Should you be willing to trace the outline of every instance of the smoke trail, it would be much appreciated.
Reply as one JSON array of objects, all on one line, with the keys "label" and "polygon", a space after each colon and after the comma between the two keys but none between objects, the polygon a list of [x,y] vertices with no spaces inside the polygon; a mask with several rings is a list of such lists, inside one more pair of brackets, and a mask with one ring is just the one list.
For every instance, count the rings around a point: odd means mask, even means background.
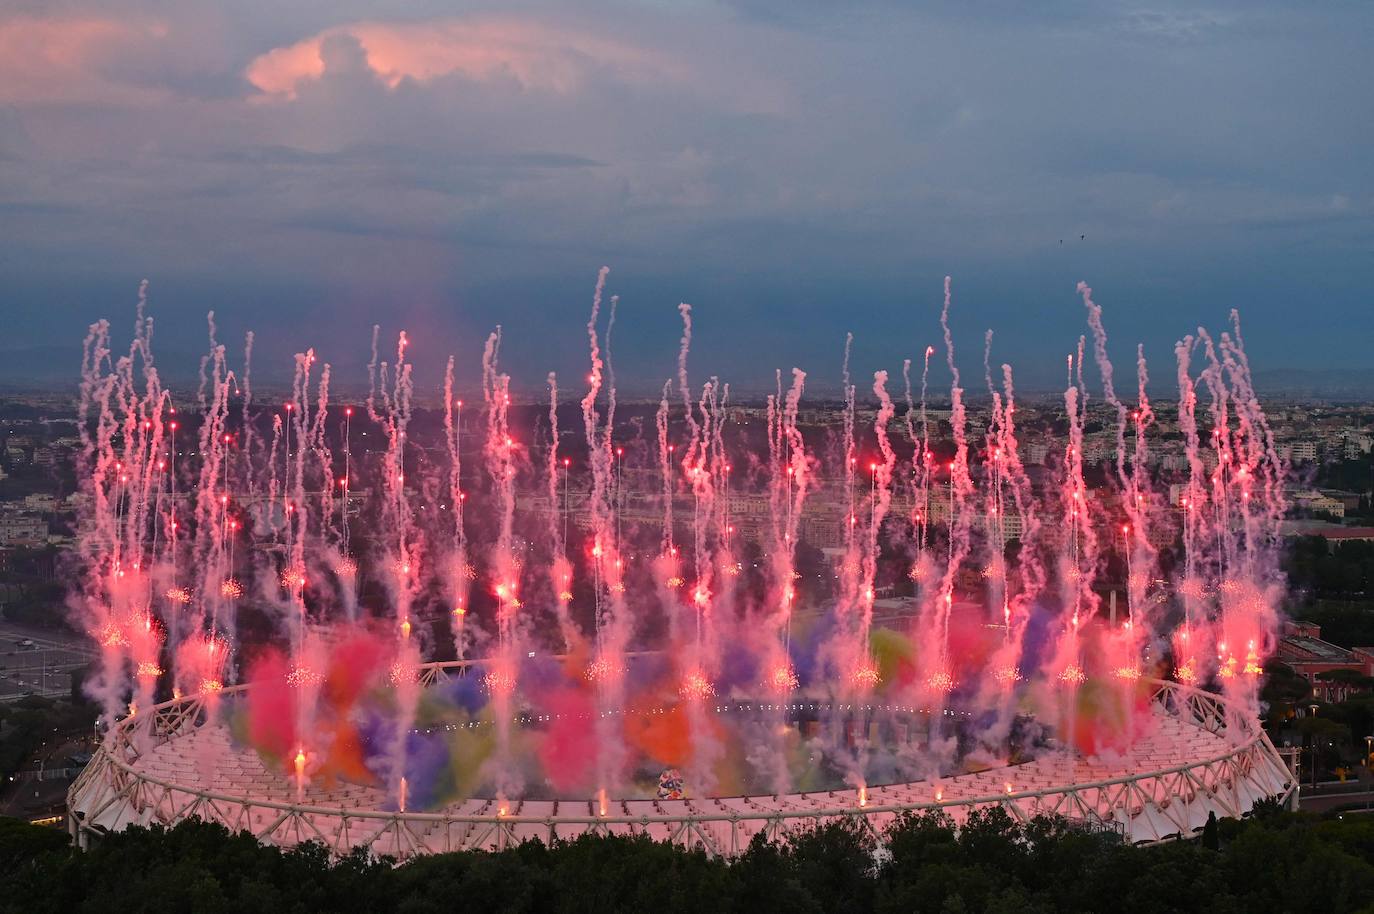
[{"label": "smoke trail", "polygon": [[[1144,625],[1135,625],[1135,616],[1147,605],[1146,585],[1153,576],[1155,553],[1148,540],[1149,514],[1145,496],[1140,487],[1143,471],[1141,460],[1145,455],[1145,437],[1139,408],[1134,413],[1136,451],[1130,475],[1126,468],[1127,455],[1126,434],[1128,410],[1115,393],[1113,365],[1106,350],[1107,336],[1103,323],[1101,307],[1093,301],[1091,288],[1080,280],[1076,289],[1083,299],[1094,340],[1094,356],[1102,378],[1105,400],[1117,413],[1115,436],[1115,490],[1126,522],[1111,535],[1114,541],[1119,532],[1120,554],[1125,565],[1126,620],[1123,626],[1107,633],[1103,646],[1109,655],[1107,665],[1119,679],[1124,690],[1134,689],[1143,647],[1150,634],[1149,619],[1143,619]],[[1139,376],[1143,369],[1143,354],[1137,367],[1141,400],[1144,404],[1144,381]]]},{"label": "smoke trail", "polygon": [[[469,606],[470,582],[474,576],[468,560],[468,544],[465,520],[465,504],[467,495],[462,485],[461,437],[462,433],[462,401],[455,398],[454,376],[455,360],[451,354],[447,361],[444,384],[445,439],[449,462],[448,495],[453,514],[453,524],[451,554],[443,567],[444,582],[451,609],[451,626],[456,658],[461,661],[465,659],[470,637],[466,623]],[[557,431],[555,426],[554,441],[556,454]]]},{"label": "smoke trail", "polygon": [[863,642],[867,642],[872,619],[873,598],[879,553],[879,535],[891,504],[892,475],[896,462],[896,456],[888,436],[887,426],[895,415],[895,408],[886,386],[888,375],[886,371],[880,370],[874,373],[873,391],[880,404],[874,425],[875,432],[882,460],[872,464],[873,482],[867,540],[863,563],[864,606],[861,621],[861,637]]},{"label": "smoke trail", "polygon": [[564,650],[569,652],[579,639],[569,616],[568,606],[572,598],[572,566],[567,556],[566,545],[561,526],[560,492],[558,482],[560,466],[559,453],[560,434],[557,414],[558,390],[556,373],[548,372],[550,443],[546,463],[546,493],[549,500],[549,535],[551,543],[552,559],[549,571],[551,584],[555,595],[555,610]]},{"label": "smoke trail", "polygon": [[949,508],[947,516],[948,544],[947,560],[937,594],[935,612],[939,632],[937,642],[938,658],[928,683],[937,694],[946,692],[952,679],[951,662],[949,651],[949,625],[957,573],[970,550],[966,502],[973,489],[969,472],[965,409],[959,371],[955,361],[953,340],[948,321],[951,299],[951,277],[946,276],[944,282],[944,297],[940,320],[946,351],[946,362],[952,375],[951,394],[951,425],[955,448],[954,457],[949,466]]},{"label": "smoke trail", "polygon": [[609,342],[617,301],[614,296],[608,325],[606,359],[604,365],[598,340],[597,323],[609,267],[600,268],[587,327],[590,360],[589,389],[581,403],[592,483],[589,510],[592,533],[592,554],[596,655],[586,674],[596,685],[601,713],[597,721],[598,742],[598,787],[602,792],[617,788],[625,756],[615,715],[623,700],[624,653],[629,631],[628,612],[624,602],[623,561],[615,529],[611,496],[614,479],[613,436],[615,400],[613,383],[608,389],[604,431],[595,405],[603,382],[603,368],[610,372]]}]

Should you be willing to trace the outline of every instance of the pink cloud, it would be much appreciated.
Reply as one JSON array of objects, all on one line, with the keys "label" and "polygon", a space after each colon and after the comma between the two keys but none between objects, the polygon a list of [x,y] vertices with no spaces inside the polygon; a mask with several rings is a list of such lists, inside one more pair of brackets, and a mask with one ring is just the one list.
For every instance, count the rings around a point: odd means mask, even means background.
[{"label": "pink cloud", "polygon": [[423,82],[455,74],[477,81],[511,80],[526,89],[564,94],[575,92],[595,71],[610,72],[618,78],[633,81],[678,79],[682,69],[661,55],[597,35],[526,21],[503,19],[452,19],[417,23],[361,22],[333,27],[294,44],[269,51],[253,60],[244,72],[249,82],[265,95],[293,99],[301,84],[323,76],[322,45],[331,38],[350,35],[361,46],[367,67],[385,84],[394,88],[406,79]]},{"label": "pink cloud", "polygon": [[45,18],[19,16],[0,19],[0,102],[19,105],[56,102],[135,101],[148,96],[150,90],[120,85],[101,74],[102,66],[120,54],[145,42],[165,38],[168,30],[162,23],[140,23],[94,17]]}]

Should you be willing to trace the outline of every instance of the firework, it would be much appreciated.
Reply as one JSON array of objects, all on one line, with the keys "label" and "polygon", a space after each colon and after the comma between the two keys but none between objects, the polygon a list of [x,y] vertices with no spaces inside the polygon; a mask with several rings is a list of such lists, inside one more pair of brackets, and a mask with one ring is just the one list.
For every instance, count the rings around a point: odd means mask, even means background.
[{"label": "firework", "polygon": [[692,671],[683,678],[679,688],[679,694],[684,700],[700,701],[708,698],[715,694],[714,687],[701,671]]},{"label": "firework", "polygon": [[927,680],[927,686],[933,691],[946,693],[952,691],[955,684],[953,678],[948,672],[941,670],[930,675]]},{"label": "firework", "polygon": [[788,694],[796,690],[799,684],[799,680],[791,664],[781,664],[774,668],[765,684],[768,689],[778,694]]},{"label": "firework", "polygon": [[304,665],[294,667],[287,673],[286,678],[287,683],[294,688],[303,688],[317,685],[323,682],[324,675]]}]

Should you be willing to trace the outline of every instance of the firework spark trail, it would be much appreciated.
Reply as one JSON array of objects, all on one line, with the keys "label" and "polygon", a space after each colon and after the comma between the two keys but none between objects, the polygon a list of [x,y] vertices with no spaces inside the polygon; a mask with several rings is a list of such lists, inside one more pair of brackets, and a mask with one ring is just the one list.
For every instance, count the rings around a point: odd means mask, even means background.
[{"label": "firework spark trail", "polygon": [[766,421],[768,448],[768,470],[769,540],[771,545],[773,581],[775,589],[781,601],[775,613],[770,612],[770,607],[764,606],[764,618],[781,617],[786,611],[786,589],[792,582],[783,580],[783,567],[790,552],[786,537],[787,523],[787,509],[790,505],[791,481],[786,470],[790,470],[785,455],[785,442],[783,428],[782,382],[780,369],[775,369],[775,391],[768,394],[766,400]]},{"label": "firework spark trail", "polygon": [[1030,479],[1026,473],[1020,454],[1020,444],[1016,434],[1015,417],[1015,389],[1011,365],[1002,364],[1004,403],[1002,433],[1000,441],[1006,460],[1006,470],[1015,507],[1021,520],[1023,545],[1021,567],[1021,592],[1012,602],[1023,613],[1029,610],[1030,603],[1036,599],[1045,586],[1048,576],[1037,550],[1040,540],[1041,523]]},{"label": "firework spark trail", "polygon": [[77,470],[92,496],[78,519],[83,533],[76,543],[83,571],[79,610],[89,617],[89,632],[101,647],[99,670],[87,688],[99,701],[111,720],[124,710],[121,677],[124,660],[122,624],[113,594],[117,573],[119,533],[114,506],[118,498],[116,485],[112,485],[115,461],[112,448],[117,425],[110,404],[114,380],[104,372],[111,359],[109,323],[103,320],[91,325],[84,342],[78,417],[82,448]]},{"label": "firework spark trail", "polygon": [[685,637],[683,615],[680,611],[678,589],[682,587],[681,567],[674,532],[674,497],[677,481],[672,460],[675,447],[670,441],[669,430],[670,398],[672,381],[666,380],[663,385],[655,417],[655,434],[660,482],[660,498],[662,514],[660,541],[656,556],[652,559],[651,570],[661,606],[665,614],[670,642],[677,644]]},{"label": "firework spark trail", "polygon": [[908,439],[913,448],[911,474],[905,486],[910,495],[911,507],[907,521],[914,532],[916,555],[907,574],[918,588],[922,572],[919,567],[921,560],[925,519],[924,488],[922,474],[924,463],[924,443],[915,428],[916,409],[911,378],[911,359],[904,359],[902,368],[905,408],[903,420]]},{"label": "firework spark trail", "polygon": [[873,666],[869,660],[869,644],[859,641],[862,631],[855,614],[856,608],[861,614],[860,599],[861,565],[857,527],[856,484],[856,468],[857,464],[855,431],[856,391],[851,381],[850,366],[854,335],[847,332],[842,363],[842,387],[844,402],[842,418],[843,452],[843,483],[847,507],[844,525],[843,553],[835,612],[839,623],[832,651],[841,681],[849,679],[859,692],[871,687]]},{"label": "firework spark trail", "polygon": [[671,381],[665,381],[655,418],[656,438],[658,449],[662,495],[662,504],[663,512],[661,554],[667,556],[675,551],[673,529],[673,510],[674,476],[671,463],[672,445],[669,439],[668,424]]},{"label": "firework spark trail", "polygon": [[515,482],[517,455],[509,424],[510,378],[499,371],[500,326],[488,336],[483,355],[483,393],[487,416],[487,426],[484,453],[487,472],[492,481],[498,505],[497,537],[490,556],[490,573],[498,603],[497,621],[498,649],[488,676],[497,725],[497,750],[494,775],[499,799],[503,800],[518,793],[522,785],[511,755],[511,716],[514,689],[517,683],[520,632],[518,625],[520,570],[513,549],[513,529],[515,502]]},{"label": "firework spark trail", "polygon": [[703,384],[701,396],[696,405],[701,417],[682,463],[693,492],[693,537],[694,577],[692,597],[698,619],[698,662],[709,665],[714,648],[714,611],[716,607],[716,565],[720,547],[720,531],[715,529],[717,493],[711,466],[712,443],[719,418],[715,405],[719,387],[719,381],[714,377]]},{"label": "firework spark trail", "polygon": [[194,528],[191,565],[201,573],[195,588],[208,599],[209,613],[204,622],[210,632],[227,632],[231,638],[236,631],[235,606],[222,595],[222,582],[234,578],[234,569],[229,566],[229,514],[233,506],[226,476],[229,467],[227,457],[229,447],[227,425],[232,376],[226,365],[224,347],[214,341],[212,312],[208,320],[211,327],[211,351],[202,360],[202,388],[199,399],[202,405],[198,450],[202,457],[195,489]]},{"label": "firework spark trail", "polygon": [[1200,435],[1196,414],[1198,399],[1196,386],[1191,376],[1191,357],[1197,341],[1189,334],[1175,345],[1176,375],[1179,392],[1178,412],[1180,429],[1183,433],[1188,474],[1188,481],[1181,497],[1181,520],[1184,557],[1184,576],[1179,589],[1184,612],[1184,623],[1174,634],[1174,650],[1177,672],[1181,682],[1198,681],[1205,646],[1201,640],[1204,630],[1195,623],[1204,622],[1206,609],[1201,600],[1204,588],[1204,576],[1199,562],[1202,545],[1199,541],[1199,524],[1206,496],[1202,481],[1206,474],[1201,457]]},{"label": "firework spark trail", "polygon": [[[453,522],[450,554],[440,567],[445,593],[450,607],[452,636],[457,660],[465,659],[471,635],[466,623],[469,604],[471,574],[469,564],[465,511],[466,494],[462,485],[461,427],[462,421],[462,401],[455,397],[454,375],[455,359],[451,354],[446,363],[443,393],[445,442],[449,460],[448,497],[452,510]],[[554,450],[556,455],[557,430],[554,426]],[[556,389],[550,396],[556,398]]]},{"label": "firework spark trail", "polygon": [[896,464],[896,457],[887,432],[888,425],[895,415],[895,407],[886,387],[888,376],[886,371],[880,370],[874,373],[873,391],[880,405],[873,424],[882,460],[872,462],[873,488],[871,510],[863,558],[862,573],[863,603],[860,624],[860,642],[867,643],[870,633],[879,551],[879,534],[891,505],[893,471]]},{"label": "firework spark trail", "polygon": [[806,373],[800,369],[792,368],[793,379],[784,403],[782,432],[794,490],[789,494],[788,527],[786,532],[788,561],[794,565],[801,520],[808,493],[814,485],[812,481],[812,461],[808,456],[798,422],[800,403],[805,389]]},{"label": "firework spark trail", "polygon": [[548,527],[552,557],[549,568],[550,582],[555,598],[555,611],[564,651],[571,651],[574,645],[580,640],[569,614],[569,604],[572,598],[572,568],[562,530],[562,501],[559,484],[559,474],[564,468],[559,456],[559,427],[557,414],[558,388],[556,373],[548,372],[550,441],[545,467],[546,494],[550,505]]},{"label": "firework spark trail", "polygon": [[946,276],[944,282],[944,297],[940,320],[945,346],[946,362],[951,374],[951,424],[956,452],[949,466],[950,508],[947,518],[948,542],[948,557],[935,600],[935,615],[938,622],[937,659],[932,671],[933,675],[950,675],[949,626],[955,581],[958,570],[970,551],[969,531],[966,503],[973,490],[969,469],[965,409],[959,371],[955,361],[953,340],[948,320],[951,303],[951,277]]},{"label": "firework spark trail", "polygon": [[[805,386],[806,373],[794,367],[792,383],[781,403],[770,401],[770,508],[772,539],[771,558],[772,589],[776,597],[776,609],[765,613],[780,644],[767,669],[774,670],[791,663],[789,658],[791,618],[797,599],[795,561],[801,519],[811,481],[810,463],[797,422],[800,402]],[[791,683],[789,675],[781,677],[780,684]],[[781,375],[779,371],[778,383],[781,388]]]},{"label": "firework spark trail", "polygon": [[377,364],[376,384],[370,392],[368,400],[370,416],[382,427],[387,445],[380,472],[382,498],[380,515],[383,529],[391,531],[394,538],[382,544],[382,563],[387,572],[382,578],[392,602],[400,642],[408,641],[411,633],[411,608],[416,595],[421,571],[422,545],[408,499],[405,454],[409,424],[412,418],[413,380],[412,366],[405,357],[409,342],[406,332],[398,333],[395,363],[391,365],[384,361]]},{"label": "firework spark trail", "polygon": [[1143,345],[1138,344],[1136,365],[1137,375],[1137,406],[1132,415],[1134,430],[1130,499],[1137,511],[1136,521],[1130,532],[1130,547],[1133,565],[1136,570],[1128,583],[1132,590],[1131,613],[1139,611],[1142,617],[1143,628],[1141,638],[1162,633],[1163,621],[1154,601],[1147,599],[1147,589],[1150,577],[1157,567],[1158,553],[1148,533],[1157,521],[1154,511],[1155,496],[1149,471],[1150,462],[1148,432],[1155,423],[1155,417],[1147,392],[1149,377]]},{"label": "firework spark trail", "polygon": [[1096,566],[1096,543],[1083,475],[1083,431],[1086,415],[1087,393],[1082,381],[1082,368],[1085,338],[1079,337],[1077,359],[1069,357],[1069,384],[1064,393],[1065,410],[1069,421],[1069,432],[1060,475],[1060,499],[1063,522],[1068,531],[1068,544],[1058,563],[1058,575],[1063,605],[1060,614],[1062,621],[1048,669],[1050,675],[1067,687],[1062,714],[1070,730],[1074,726],[1077,688],[1084,680],[1081,630],[1084,622],[1096,615],[1098,597],[1091,586],[1092,572]]},{"label": "firework spark trail", "polygon": [[378,557],[383,571],[381,579],[392,604],[396,629],[392,670],[397,703],[396,726],[387,760],[386,781],[390,794],[399,799],[405,795],[404,779],[407,762],[407,736],[416,714],[421,689],[415,671],[420,662],[421,648],[411,613],[422,579],[423,541],[416,527],[407,491],[406,452],[409,425],[413,414],[413,367],[406,357],[410,339],[404,331],[398,333],[394,364],[379,360],[377,347],[380,328],[373,326],[373,355],[369,367],[369,393],[367,401],[368,415],[381,426],[388,444],[380,468],[381,504],[379,514],[382,529],[391,532],[393,537],[381,540]]},{"label": "firework spark trail", "polygon": [[[775,373],[775,391],[767,396],[768,479],[770,592],[760,610],[760,618],[769,635],[762,648],[762,687],[782,700],[795,692],[798,682],[790,655],[790,626],[796,591],[793,568],[794,557],[790,508],[795,471],[787,457],[788,443],[785,428],[781,372],[779,368]],[[786,756],[787,730],[784,705],[779,701],[759,766],[770,773],[774,790],[789,790],[791,779]]]},{"label": "firework spark trail", "polygon": [[609,499],[612,460],[609,441],[611,420],[608,416],[607,427],[603,435],[596,403],[603,385],[604,363],[601,352],[597,327],[604,289],[609,268],[603,266],[598,274],[587,329],[590,357],[587,394],[580,400],[592,487],[588,503],[589,518],[592,526],[592,562],[594,570],[594,624],[596,632],[598,655],[602,648],[601,637],[603,624],[606,620],[609,588],[609,574],[618,561],[613,540],[611,510]]},{"label": "firework spark trail", "polygon": [[990,418],[985,437],[985,465],[990,461],[987,474],[989,478],[985,501],[988,564],[983,571],[988,578],[988,602],[993,613],[1000,613],[1000,619],[1010,635],[1010,606],[1005,555],[1007,526],[1004,484],[1007,476],[1003,445],[1008,419],[1001,394],[994,385],[991,366],[992,329],[985,331],[983,363],[985,384],[991,400]]},{"label": "firework spark trail", "polygon": [[934,455],[930,448],[928,404],[928,388],[930,359],[934,352],[934,347],[928,345],[924,351],[920,393],[921,438],[914,455],[917,491],[915,500],[917,516],[917,558],[913,565],[912,571],[917,580],[918,592],[922,580],[929,580],[931,569],[923,567],[927,560],[926,550],[927,538],[931,520],[930,511],[931,478],[934,465]]},{"label": "firework spark trail", "polygon": [[1201,372],[1212,399],[1213,438],[1216,467],[1212,474],[1212,492],[1216,508],[1213,515],[1218,555],[1216,566],[1219,609],[1214,636],[1219,675],[1229,696],[1255,706],[1261,657],[1272,649],[1283,592],[1274,546],[1285,505],[1281,487],[1274,484],[1286,471],[1254,392],[1239,333],[1239,319],[1232,313],[1235,336],[1223,331],[1217,346],[1203,329],[1198,330],[1209,366]]},{"label": "firework spark trail", "polygon": [[[1258,570],[1256,565],[1277,533],[1277,526],[1286,513],[1287,505],[1283,484],[1288,468],[1277,448],[1272,431],[1255,392],[1241,333],[1239,315],[1233,308],[1231,312],[1232,334],[1222,333],[1221,346],[1227,375],[1231,382],[1239,435],[1245,447],[1237,449],[1247,475],[1237,477],[1236,483],[1242,490],[1246,540],[1247,572],[1253,577]],[[1245,493],[1255,494],[1252,487],[1258,479],[1261,498],[1252,498]]]},{"label": "firework spark trail", "polygon": [[[1115,488],[1126,522],[1113,532],[1109,541],[1121,543],[1120,550],[1125,566],[1126,620],[1121,629],[1110,634],[1109,649],[1115,656],[1107,662],[1110,667],[1124,672],[1138,669],[1142,649],[1149,639],[1149,619],[1141,619],[1145,624],[1135,626],[1136,616],[1147,607],[1146,591],[1148,582],[1154,576],[1155,552],[1149,541],[1150,516],[1145,493],[1141,489],[1145,440],[1142,424],[1142,407],[1131,413],[1115,392],[1113,365],[1107,352],[1107,334],[1102,319],[1102,308],[1093,300],[1091,287],[1080,281],[1076,286],[1085,306],[1089,326],[1093,336],[1094,356],[1102,381],[1105,402],[1115,410],[1117,415],[1115,434]],[[1131,461],[1131,472],[1127,471],[1127,419],[1133,423],[1136,452]],[[1137,378],[1143,408],[1148,410],[1143,381]],[[1138,360],[1138,374],[1144,370],[1143,362]]]},{"label": "firework spark trail", "polygon": [[596,403],[603,386],[603,370],[609,382],[610,364],[609,336],[614,325],[617,298],[611,297],[612,307],[607,329],[607,346],[604,361],[597,328],[608,268],[603,266],[598,274],[587,329],[590,365],[588,391],[580,403],[593,485],[588,504],[592,533],[592,561],[594,572],[594,620],[596,633],[595,656],[588,671],[594,679],[601,712],[597,721],[597,765],[599,791],[617,791],[626,754],[614,712],[623,702],[624,652],[629,633],[629,620],[624,598],[623,563],[615,528],[612,498],[615,464],[613,446],[615,395],[613,383],[607,386],[607,408],[603,427]]},{"label": "firework spark trail", "polygon": [[244,340],[243,361],[240,376],[241,401],[240,406],[240,422],[242,439],[239,450],[240,456],[238,477],[242,480],[243,490],[246,496],[251,499],[257,495],[258,476],[253,470],[253,462],[258,444],[251,411],[253,403],[252,374],[252,359],[255,341],[254,331],[246,331]]},{"label": "firework spark trail", "polygon": [[[176,637],[183,605],[154,598],[173,581],[173,566],[159,546],[159,536],[171,523],[160,507],[164,480],[170,477],[165,452],[166,425],[163,416],[170,402],[154,367],[151,348],[152,320],[145,315],[147,282],[140,283],[133,338],[127,354],[113,360],[107,321],[91,325],[83,349],[82,379],[78,414],[82,447],[76,470],[89,497],[78,515],[82,532],[76,548],[83,569],[70,600],[100,647],[100,665],[86,688],[112,718],[128,709],[129,713],[151,704],[157,679],[162,675],[160,656],[168,632]],[[132,671],[132,696],[125,672]]]},{"label": "firework spark trail", "polygon": [[1009,652],[997,670],[1011,669],[1016,674],[1021,646],[1031,609],[1044,590],[1048,577],[1042,558],[1042,525],[1031,481],[1025,470],[1016,433],[1014,380],[1011,365],[1002,364],[1002,419],[999,431],[999,444],[1003,460],[1004,472],[1021,529],[1021,547],[1018,553],[1019,581],[1017,588],[1008,598],[1008,612],[1004,622],[1008,627],[1006,642]]},{"label": "firework spark trail", "polygon": [[683,686],[693,747],[688,769],[690,778],[708,791],[715,782],[714,766],[722,751],[721,743],[710,731],[704,700],[714,691],[711,681],[716,663],[712,613],[714,602],[713,586],[714,554],[708,538],[715,507],[715,493],[710,471],[709,459],[713,414],[709,407],[716,385],[714,378],[704,384],[700,400],[693,404],[687,366],[692,336],[691,305],[681,302],[679,310],[683,326],[678,358],[678,388],[683,403],[689,435],[687,445],[679,461],[693,493],[693,578],[690,583],[689,598],[696,623],[694,645],[686,654],[688,659],[682,671]]},{"label": "firework spark trail", "polygon": [[1284,493],[1283,481],[1287,476],[1288,467],[1277,447],[1272,429],[1260,405],[1254,386],[1248,357],[1245,352],[1238,310],[1232,309],[1230,313],[1233,336],[1227,348],[1234,358],[1236,366],[1233,373],[1237,387],[1241,390],[1240,400],[1252,426],[1256,431],[1256,449],[1262,452],[1261,464],[1264,468],[1264,504],[1268,506],[1275,522],[1283,517],[1287,509],[1287,502]]},{"label": "firework spark trail", "polygon": [[721,582],[719,587],[713,587],[712,616],[707,619],[707,632],[713,656],[717,651],[716,639],[721,633],[721,628],[714,619],[718,617],[729,622],[735,619],[735,588],[730,582],[742,571],[735,558],[729,500],[729,486],[732,469],[725,446],[725,429],[729,414],[729,384],[713,377],[710,386],[709,398],[703,399],[711,415],[704,462],[705,471],[711,486],[708,508],[702,519],[714,528],[712,557],[713,567],[713,581]]},{"label": "firework spark trail", "polygon": [[[711,581],[713,568],[707,542],[709,525],[703,518],[703,508],[706,517],[710,518],[714,492],[707,464],[711,413],[705,408],[713,385],[708,381],[703,387],[701,399],[696,405],[692,401],[687,367],[692,333],[691,306],[683,302],[678,308],[683,324],[678,360],[678,384],[689,432],[689,438],[680,462],[693,494],[693,579],[691,583],[691,600],[696,621],[695,665],[704,664],[704,621],[711,607]],[[695,414],[698,407],[702,412],[704,427]]]},{"label": "firework spark trail", "polygon": [[1209,395],[1208,411],[1212,426],[1210,455],[1214,466],[1208,478],[1210,485],[1209,501],[1211,513],[1200,515],[1205,526],[1209,526],[1204,541],[1212,552],[1207,568],[1216,583],[1218,608],[1214,625],[1217,629],[1217,661],[1224,668],[1235,645],[1228,645],[1224,636],[1230,609],[1235,602],[1224,587],[1236,572],[1232,515],[1233,508],[1230,496],[1232,437],[1230,392],[1225,383],[1224,374],[1213,340],[1204,328],[1198,328],[1198,336],[1206,363],[1199,373],[1199,378]]},{"label": "firework spark trail", "polygon": [[[1149,519],[1142,506],[1143,494],[1137,489],[1141,476],[1141,466],[1132,460],[1132,473],[1127,473],[1127,447],[1126,432],[1129,410],[1117,396],[1114,385],[1114,369],[1107,352],[1107,335],[1102,319],[1102,309],[1092,298],[1092,289],[1080,280],[1076,288],[1083,300],[1094,341],[1094,357],[1102,379],[1104,399],[1117,413],[1115,466],[1118,495],[1129,523],[1131,544],[1129,551],[1135,567],[1147,579],[1153,565],[1147,566],[1148,540],[1146,536]],[[1130,598],[1128,608],[1143,604],[1143,588],[1128,587]],[[1135,415],[1137,448],[1145,440],[1139,427],[1140,413],[1139,408]],[[1144,404],[1144,386],[1140,385],[1140,395]],[[1143,361],[1138,361],[1138,372],[1144,369]]]},{"label": "firework spark trail", "polygon": [[[1237,412],[1247,445],[1246,460],[1249,476],[1238,480],[1246,513],[1246,569],[1253,595],[1252,605],[1255,610],[1251,635],[1260,640],[1259,653],[1266,655],[1272,651],[1278,625],[1278,601],[1282,599],[1282,578],[1278,570],[1277,545],[1280,541],[1280,526],[1288,507],[1283,482],[1289,474],[1289,467],[1275,444],[1273,432],[1256,394],[1241,332],[1239,313],[1233,309],[1230,314],[1234,336],[1223,335],[1224,349],[1228,356],[1228,369],[1236,394]],[[1253,704],[1256,699],[1257,680],[1251,678],[1251,691],[1244,696]],[[1258,494],[1250,488],[1255,478],[1261,480]],[[1249,655],[1257,652],[1254,648],[1248,648]]]},{"label": "firework spark trail", "polygon": [[[328,441],[326,424],[330,400],[330,383],[332,371],[329,363],[322,363],[319,377],[316,384],[315,410],[307,429],[304,443],[314,461],[309,473],[318,491],[318,508],[315,512],[316,533],[321,543],[333,546],[338,542],[339,532],[334,526],[335,515],[333,474],[334,458]],[[313,361],[314,356],[312,349],[310,355]]]},{"label": "firework spark trail", "polygon": [[297,650],[302,645],[308,620],[305,593],[311,574],[305,565],[309,537],[307,525],[310,514],[307,503],[306,469],[309,446],[307,430],[310,422],[309,393],[314,362],[313,350],[295,355],[295,372],[290,400],[284,405],[287,449],[284,488],[284,523],[287,541],[287,554],[282,573],[291,607],[292,619],[297,625]]}]

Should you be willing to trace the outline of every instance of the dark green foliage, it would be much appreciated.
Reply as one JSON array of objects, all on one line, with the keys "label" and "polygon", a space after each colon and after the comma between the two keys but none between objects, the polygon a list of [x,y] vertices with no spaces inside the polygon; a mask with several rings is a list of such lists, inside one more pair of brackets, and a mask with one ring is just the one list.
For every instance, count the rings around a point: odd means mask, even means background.
[{"label": "dark green foliage", "polygon": [[0,819],[0,912],[299,912],[596,912],[725,912],[810,914],[814,912],[1010,912],[1108,911],[1114,914],[1197,911],[1220,914],[1277,910],[1326,914],[1374,910],[1374,819],[1348,816],[1343,820],[1285,813],[1268,803],[1248,821],[1225,819],[1208,824],[1206,842],[1178,842],[1152,847],[1127,847],[1112,833],[1083,830],[1061,820],[1014,821],[1000,807],[975,814],[958,832],[942,814],[903,815],[879,839],[860,821],[839,821],[775,842],[758,837],[732,862],[640,838],[584,837],[550,847],[532,842],[497,853],[463,852],[418,858],[400,866],[359,852],[335,861],[317,844],[282,852],[213,825],[189,821],[170,829],[131,829],[84,853],[67,848],[63,835]]},{"label": "dark green foliage", "polygon": [[[1315,595],[1343,597],[1368,597],[1374,590],[1374,543],[1356,540],[1331,543],[1323,536],[1305,536],[1294,539],[1286,559],[1286,570],[1290,586],[1296,590]],[[1323,636],[1338,643],[1347,644],[1352,642],[1333,639],[1324,629]]]},{"label": "dark green foliage", "polygon": [[1201,839],[1203,847],[1212,850],[1220,850],[1220,837],[1218,823],[1214,812],[1209,812],[1208,818],[1204,826]]},{"label": "dark green foliage", "polygon": [[38,857],[66,848],[69,842],[66,833],[54,829],[31,825],[21,820],[8,818],[0,818],[0,875],[22,868]]}]

